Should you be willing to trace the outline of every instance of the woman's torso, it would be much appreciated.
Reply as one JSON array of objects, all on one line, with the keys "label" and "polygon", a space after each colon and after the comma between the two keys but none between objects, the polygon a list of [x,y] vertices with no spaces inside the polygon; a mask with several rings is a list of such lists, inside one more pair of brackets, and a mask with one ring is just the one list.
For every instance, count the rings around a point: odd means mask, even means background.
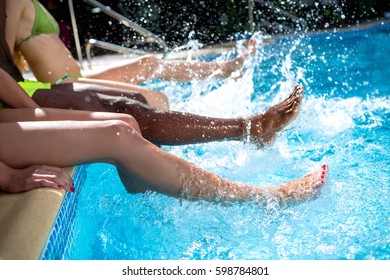
[{"label": "woman's torso", "polygon": [[[12,53],[19,49],[27,61],[33,73],[37,79],[42,82],[48,82],[53,83],[62,77],[67,74],[80,74],[80,68],[70,52],[63,43],[57,34],[43,34],[31,36],[34,24],[36,14],[34,4],[31,0],[7,0],[7,7],[6,5],[7,14],[6,37]],[[22,41],[30,36],[29,40]]]}]

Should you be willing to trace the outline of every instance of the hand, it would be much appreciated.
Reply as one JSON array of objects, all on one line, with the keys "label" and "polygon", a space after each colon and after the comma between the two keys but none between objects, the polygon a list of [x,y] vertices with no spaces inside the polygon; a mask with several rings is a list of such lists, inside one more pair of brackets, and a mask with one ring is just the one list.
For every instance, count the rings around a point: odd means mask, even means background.
[{"label": "hand", "polygon": [[46,187],[58,189],[64,189],[71,192],[74,192],[74,189],[72,179],[66,170],[62,168],[47,166],[34,165],[23,169],[11,169],[8,179],[8,183],[3,188],[4,191],[12,193],[24,192],[35,188],[42,187]]}]

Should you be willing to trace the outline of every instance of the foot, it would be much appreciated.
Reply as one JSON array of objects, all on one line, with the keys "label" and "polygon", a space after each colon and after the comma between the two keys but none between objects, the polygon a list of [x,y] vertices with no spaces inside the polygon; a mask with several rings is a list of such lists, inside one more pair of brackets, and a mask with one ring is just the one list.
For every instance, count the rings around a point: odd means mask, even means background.
[{"label": "foot", "polygon": [[248,43],[247,50],[243,53],[239,55],[235,58],[231,60],[226,62],[222,70],[222,74],[224,77],[228,77],[234,73],[238,75],[236,76],[241,76],[241,73],[235,73],[238,72],[242,72],[239,70],[241,70],[244,64],[245,60],[249,57],[253,57],[256,53],[256,42],[255,38],[251,37]]},{"label": "foot", "polygon": [[320,191],[320,187],[324,185],[325,181],[325,177],[328,172],[328,168],[325,163],[320,169],[303,177],[289,182],[281,185],[275,189],[271,191],[277,198],[281,205],[289,205],[305,201],[306,200],[318,196]]},{"label": "foot", "polygon": [[272,144],[276,137],[276,133],[284,128],[298,116],[303,97],[303,86],[299,85],[296,85],[293,91],[288,98],[270,108],[262,114],[248,118],[245,122],[244,140],[248,141],[257,145],[262,148],[266,145]]}]

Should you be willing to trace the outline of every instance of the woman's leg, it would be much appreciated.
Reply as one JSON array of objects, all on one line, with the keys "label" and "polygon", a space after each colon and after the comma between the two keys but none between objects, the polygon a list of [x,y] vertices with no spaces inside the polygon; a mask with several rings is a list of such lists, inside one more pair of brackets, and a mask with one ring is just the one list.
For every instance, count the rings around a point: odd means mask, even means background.
[{"label": "woman's leg", "polygon": [[52,90],[39,90],[34,94],[33,98],[40,106],[45,107],[94,111],[115,112],[129,114],[136,119],[145,138],[159,145],[176,145],[228,140],[241,140],[246,139],[261,146],[272,142],[276,133],[289,124],[298,115],[303,96],[303,87],[297,84],[290,96],[280,103],[273,106],[263,113],[246,118],[216,118],[174,111],[164,111],[153,109],[142,103],[122,96],[96,93],[88,87],[92,85],[81,84],[62,84],[52,88]]},{"label": "woman's leg", "polygon": [[144,57],[132,63],[122,66],[115,67],[93,75],[88,77],[91,78],[109,80],[134,84],[139,84],[151,79],[159,79],[185,82],[193,80],[201,80],[209,77],[218,78],[228,78],[232,73],[241,69],[247,56],[254,56],[256,50],[255,45],[256,41],[252,38],[249,42],[247,51],[244,53],[231,60],[222,62],[209,62],[191,61],[179,60],[159,59],[153,56]]},{"label": "woman's leg", "polygon": [[131,116],[126,114],[115,113],[105,112],[95,112],[76,110],[57,109],[49,108],[38,108],[34,109],[28,108],[20,108],[18,109],[6,109],[0,110],[0,122],[22,122],[45,121],[64,121],[68,120],[83,121],[97,121],[116,120],[120,120],[125,122],[129,125],[133,127],[137,132],[141,134],[137,121]]},{"label": "woman's leg", "polygon": [[[169,110],[169,102],[168,98],[164,93],[149,89],[138,85],[112,80],[97,79],[87,78],[78,78],[77,82],[89,85],[89,90],[93,90],[96,92],[102,93],[108,95],[114,96],[118,94],[117,92],[112,92],[112,88],[127,92],[125,94],[121,93],[123,97],[130,92],[131,93],[133,92],[142,94],[146,100],[150,108],[152,108],[164,111]],[[111,88],[111,90],[101,90],[97,85],[102,87]]]},{"label": "woman's leg", "polygon": [[[66,120],[87,121],[96,120],[94,121],[120,120],[125,122],[134,128],[137,132],[141,134],[138,124],[132,116],[124,114],[100,112],[94,112],[74,110],[69,110],[46,108],[29,109],[25,108],[26,109],[8,109],[0,110],[0,122],[15,122],[38,121],[62,121]],[[121,177],[126,183],[125,185],[132,185],[135,191],[139,192],[146,189],[144,186],[140,185],[129,177],[124,176],[120,170],[118,171]]]},{"label": "woman's leg", "polygon": [[[94,162],[106,162],[114,164],[129,178],[149,190],[155,191],[177,197],[183,196],[190,199],[202,199],[212,201],[217,200],[221,202],[228,201],[241,201],[254,200],[264,203],[266,199],[266,193],[272,193],[282,203],[300,201],[313,195],[323,183],[322,175],[326,170],[319,170],[302,178],[268,191],[239,184],[219,177],[160,149],[143,138],[133,127],[122,121],[85,121],[79,122],[69,121],[35,122],[0,123],[0,160],[14,168],[21,168],[36,164],[43,164],[61,167]],[[131,185],[125,185],[131,191],[135,191]],[[126,184],[126,180],[122,181]]]}]

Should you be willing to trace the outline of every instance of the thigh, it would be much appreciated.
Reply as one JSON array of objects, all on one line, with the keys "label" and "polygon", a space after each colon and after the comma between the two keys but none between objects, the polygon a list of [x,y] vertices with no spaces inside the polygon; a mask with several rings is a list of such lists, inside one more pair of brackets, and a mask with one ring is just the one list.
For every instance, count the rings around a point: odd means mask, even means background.
[{"label": "thigh", "polygon": [[75,92],[82,93],[96,93],[111,96],[120,97],[124,97],[133,100],[141,102],[147,104],[147,101],[143,94],[143,90],[147,90],[139,86],[134,86],[127,84],[112,82],[111,81],[97,80],[95,79],[90,81],[87,79],[80,78],[80,82],[68,84],[64,83],[65,84],[54,85],[53,88],[55,90],[67,89]]},{"label": "thigh", "polygon": [[108,159],[109,155],[108,149],[102,149],[107,143],[101,139],[107,139],[107,136],[115,135],[117,121],[83,121],[79,122],[69,121],[47,121],[43,122],[14,122],[0,123],[0,160],[14,168],[21,168],[32,165],[47,165],[60,167],[71,166],[81,163],[92,162],[103,158]]},{"label": "thigh", "polygon": [[129,115],[125,114],[105,112],[96,112],[77,110],[71,110],[51,108],[19,108],[17,109],[4,109],[0,110],[0,122],[17,122],[40,121],[63,121],[67,120],[86,121],[122,120],[126,122],[130,125],[136,129],[138,129],[138,125],[133,117]]},{"label": "thigh", "polygon": [[[125,97],[133,99],[137,98],[136,100],[143,102],[149,105],[150,107],[155,108],[162,110],[169,110],[169,102],[168,98],[164,93],[133,84],[121,82],[106,80],[96,79],[80,78],[79,82],[85,85],[85,87],[89,86],[91,88],[100,88],[105,91],[98,91],[107,95],[120,96]],[[139,99],[139,95],[143,95],[144,101]],[[77,85],[78,87],[81,85]]]},{"label": "thigh", "polygon": [[121,65],[109,68],[89,75],[85,75],[85,77],[89,78],[106,80],[129,83],[134,84],[140,84],[152,78],[154,73],[159,65],[159,59],[152,55],[141,57],[134,61]]},{"label": "thigh", "polygon": [[39,105],[43,107],[83,110],[106,112],[118,112],[118,104],[123,103],[129,106],[147,106],[145,103],[142,95],[132,95],[131,98],[127,92],[127,94],[123,93],[123,96],[115,96],[104,94],[104,90],[100,87],[100,91],[89,86],[84,85],[66,84],[53,86],[51,90],[37,90],[32,99]]}]

